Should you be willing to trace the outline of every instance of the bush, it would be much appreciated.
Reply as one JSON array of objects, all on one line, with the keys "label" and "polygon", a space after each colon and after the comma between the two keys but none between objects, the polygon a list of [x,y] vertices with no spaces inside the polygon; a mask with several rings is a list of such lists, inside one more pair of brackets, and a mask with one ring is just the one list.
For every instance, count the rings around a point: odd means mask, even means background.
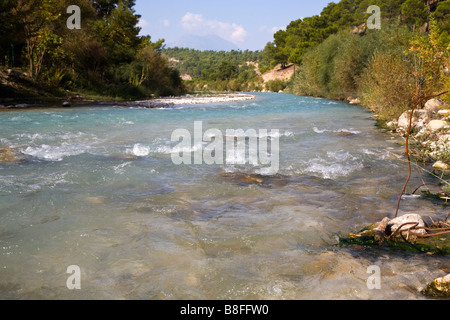
[{"label": "bush", "polygon": [[415,84],[414,79],[407,61],[401,53],[389,52],[379,50],[375,52],[369,66],[361,77],[360,92],[362,103],[380,115],[382,119],[390,119],[397,118],[405,111],[409,109],[414,99],[415,94],[414,89]]},{"label": "bush", "polygon": [[279,79],[274,79],[276,80],[271,80],[266,83],[266,90],[274,92],[278,92],[284,90],[287,86],[286,82]]}]

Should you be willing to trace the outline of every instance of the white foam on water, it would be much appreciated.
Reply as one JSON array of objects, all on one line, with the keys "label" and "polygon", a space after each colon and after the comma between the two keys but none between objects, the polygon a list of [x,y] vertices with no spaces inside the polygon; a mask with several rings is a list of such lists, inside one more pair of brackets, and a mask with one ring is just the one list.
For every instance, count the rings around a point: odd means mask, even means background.
[{"label": "white foam on water", "polygon": [[334,163],[334,164],[314,162],[313,159],[305,170],[303,170],[303,173],[319,174],[322,178],[336,180],[334,179],[345,177],[349,175],[355,171],[363,168],[363,165],[361,163],[357,163],[349,165],[343,164]]},{"label": "white foam on water", "polygon": [[421,195],[418,195],[413,194],[409,195],[402,195],[402,200],[415,199],[417,199],[421,197]]},{"label": "white foam on water", "polygon": [[150,148],[141,144],[137,143],[139,144],[135,144],[132,149],[128,149],[126,153],[130,153],[138,157],[144,157],[149,155],[150,153]]},{"label": "white foam on water", "polygon": [[[171,148],[167,151],[165,152],[170,153],[182,153],[180,152],[187,153],[192,153],[202,149],[204,144],[207,144],[205,143],[199,143],[199,144],[189,147],[180,147],[178,146]],[[163,148],[159,148],[159,149],[164,151],[168,149],[167,147],[161,147]]]},{"label": "white foam on water", "polygon": [[348,152],[336,152],[328,151],[326,158],[320,158],[311,159],[305,162],[306,167],[300,170],[302,174],[306,173],[310,174],[317,175],[325,179],[330,179],[334,180],[338,178],[341,178],[349,176],[352,173],[363,168],[363,164],[358,157]]},{"label": "white foam on water", "polygon": [[155,141],[156,145],[152,147],[138,143],[134,145],[130,150],[130,148],[126,150],[126,154],[131,154],[138,157],[145,157],[153,153],[161,154],[165,154],[169,155],[173,153],[192,153],[202,149],[207,143],[203,142],[199,144],[191,146],[181,146],[177,145],[172,147],[165,142],[163,146],[161,142]]},{"label": "white foam on water", "polygon": [[123,163],[117,166],[114,166],[113,169],[116,174],[123,174],[125,170],[123,169],[128,166],[133,162],[126,162],[124,163]]},{"label": "white foam on water", "polygon": [[325,129],[321,130],[316,127],[313,127],[313,131],[319,134],[321,134],[326,132],[329,131]]},{"label": "white foam on water", "polygon": [[20,151],[24,154],[44,160],[53,161],[61,161],[67,157],[79,155],[87,152],[90,148],[90,146],[81,144],[72,144],[64,143],[59,146],[52,146],[45,144],[35,147],[28,147]]}]

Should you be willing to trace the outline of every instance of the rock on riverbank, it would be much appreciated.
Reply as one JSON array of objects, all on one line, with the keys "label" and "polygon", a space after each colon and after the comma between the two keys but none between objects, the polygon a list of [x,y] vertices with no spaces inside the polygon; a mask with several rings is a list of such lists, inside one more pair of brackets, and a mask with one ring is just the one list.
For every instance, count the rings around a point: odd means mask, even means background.
[{"label": "rock on riverbank", "polygon": [[[424,159],[429,160],[435,163],[434,169],[439,170],[443,167],[446,172],[448,167],[442,165],[450,159],[450,105],[446,105],[438,99],[431,99],[425,104],[424,108],[415,110],[413,114],[411,126],[411,143],[415,145],[415,149],[420,149],[415,151],[419,153]],[[407,134],[411,113],[411,109],[402,114],[399,118],[387,123],[387,127],[393,131],[403,135]]]}]

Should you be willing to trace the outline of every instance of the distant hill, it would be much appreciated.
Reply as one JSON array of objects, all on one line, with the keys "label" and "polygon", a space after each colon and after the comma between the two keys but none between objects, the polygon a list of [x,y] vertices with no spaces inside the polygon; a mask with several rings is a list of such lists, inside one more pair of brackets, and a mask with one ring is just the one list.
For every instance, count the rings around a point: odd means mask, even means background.
[{"label": "distant hill", "polygon": [[172,43],[168,43],[168,47],[176,47],[183,48],[194,49],[202,51],[210,50],[217,51],[224,51],[239,50],[239,48],[234,44],[218,36],[214,35],[201,36],[195,35],[184,35]]}]

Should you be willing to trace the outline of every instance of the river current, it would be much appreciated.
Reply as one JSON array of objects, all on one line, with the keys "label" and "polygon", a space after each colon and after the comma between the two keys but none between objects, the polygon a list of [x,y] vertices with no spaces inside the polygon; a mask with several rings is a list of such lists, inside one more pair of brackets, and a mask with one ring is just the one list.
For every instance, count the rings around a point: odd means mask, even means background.
[{"label": "river current", "polygon": [[[159,109],[107,105],[76,108],[0,112],[0,146],[13,148],[26,156],[23,162],[10,164],[0,162],[0,299],[288,299],[425,299],[418,291],[435,278],[448,273],[448,258],[389,249],[339,246],[339,238],[394,214],[398,196],[407,176],[407,165],[399,139],[377,127],[371,113],[360,107],[324,99],[274,93],[257,93],[254,101],[173,106]],[[266,176],[262,165],[242,164],[173,164],[172,153],[180,151],[172,137],[173,130],[184,129],[194,133],[194,123],[201,121],[204,130],[217,129],[224,133],[229,129],[278,130],[279,148],[279,169],[276,175]],[[446,212],[443,206],[418,197],[408,197],[401,202],[400,213],[419,213],[425,218],[442,219]],[[79,266],[81,289],[70,290],[67,284],[69,266]],[[381,269],[381,289],[370,289],[367,282],[371,274],[367,271],[374,265]],[[415,170],[408,190],[432,178]],[[200,146],[193,144],[185,152],[194,153]]]}]

